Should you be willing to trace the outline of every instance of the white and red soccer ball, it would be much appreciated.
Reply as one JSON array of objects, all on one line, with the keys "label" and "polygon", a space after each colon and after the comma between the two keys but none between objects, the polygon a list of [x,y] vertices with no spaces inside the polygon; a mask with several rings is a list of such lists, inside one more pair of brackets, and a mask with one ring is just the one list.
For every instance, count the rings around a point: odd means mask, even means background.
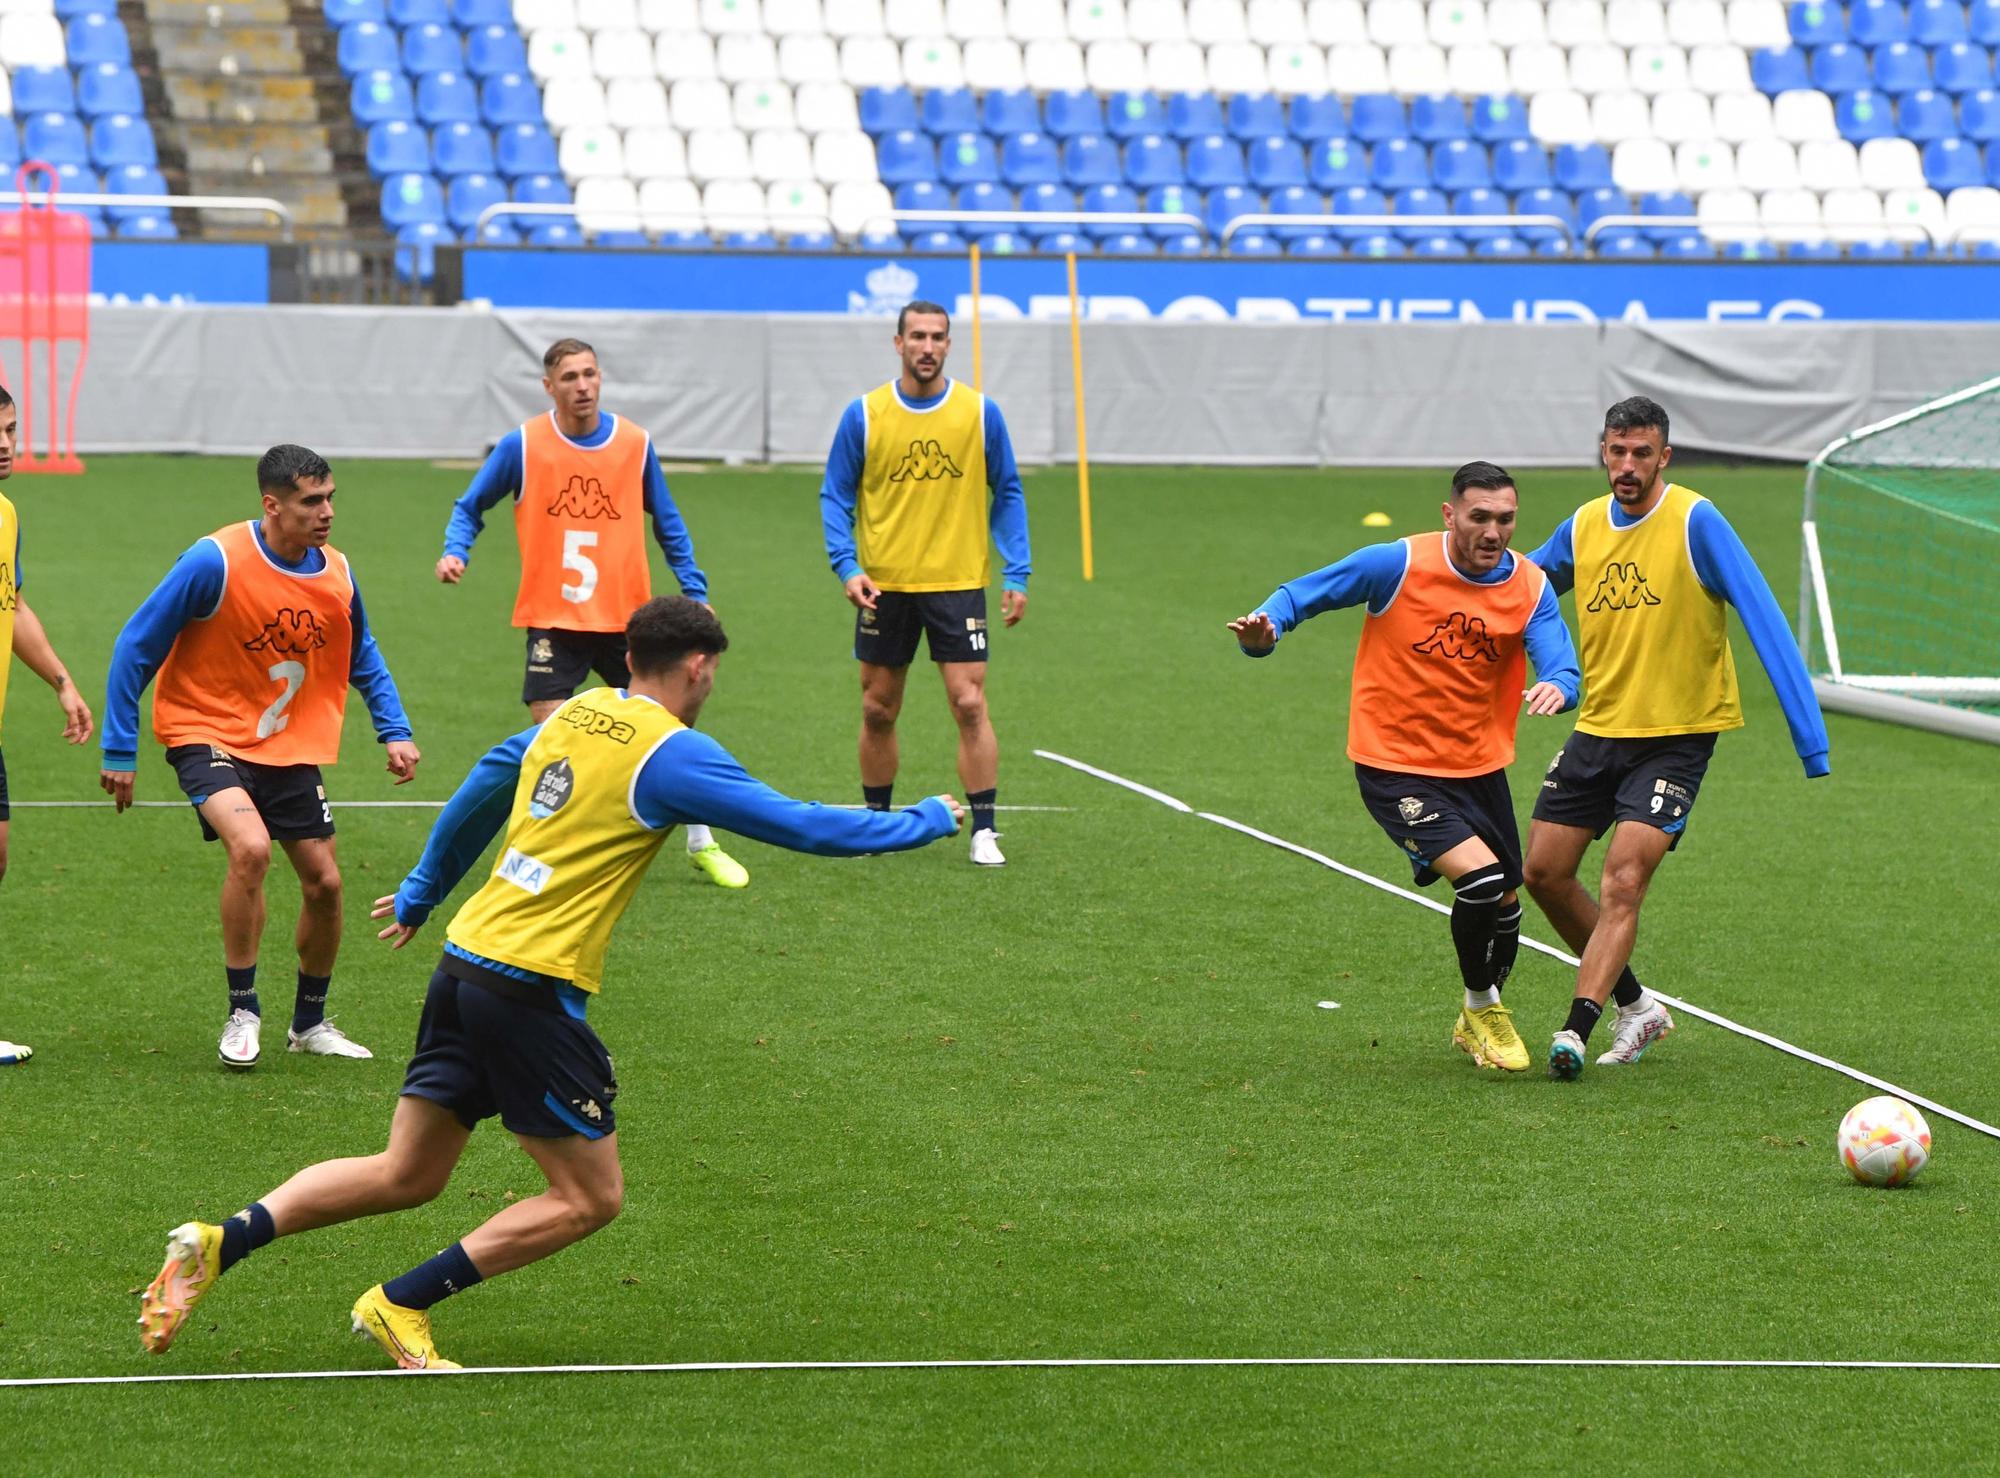
[{"label": "white and red soccer ball", "polygon": [[1870,1098],[1854,1106],[1843,1119],[1836,1138],[1840,1161],[1860,1184],[1876,1187],[1899,1187],[1911,1182],[1929,1160],[1932,1137],[1926,1121],[1912,1105],[1896,1097],[1885,1095]]}]

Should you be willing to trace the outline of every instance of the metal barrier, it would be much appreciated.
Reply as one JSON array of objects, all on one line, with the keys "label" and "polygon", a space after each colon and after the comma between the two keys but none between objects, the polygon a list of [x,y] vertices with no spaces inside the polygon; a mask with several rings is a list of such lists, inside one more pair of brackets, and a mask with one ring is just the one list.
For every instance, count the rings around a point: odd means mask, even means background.
[{"label": "metal barrier", "polygon": [[1545,214],[1496,216],[1474,216],[1450,214],[1330,214],[1293,215],[1276,213],[1253,213],[1233,217],[1222,229],[1220,240],[1225,247],[1237,233],[1256,227],[1278,226],[1392,230],[1414,228],[1448,230],[1456,233],[1479,229],[1507,235],[1520,228],[1559,230],[1566,242],[1573,238],[1574,229],[1565,217]]},{"label": "metal barrier", "polygon": [[54,200],[59,208],[81,206],[169,211],[179,209],[253,210],[276,218],[285,241],[292,239],[294,222],[290,209],[282,202],[270,197],[192,196],[120,194],[97,192],[51,191],[0,191],[0,206],[45,205]]},{"label": "metal barrier", "polygon": [[1593,220],[1583,233],[1586,247],[1594,247],[1598,237],[1610,230],[1632,230],[1685,229],[1705,234],[1715,230],[1757,234],[1743,238],[1787,245],[1786,236],[1812,236],[1835,239],[1838,233],[1857,233],[1865,229],[1871,233],[1862,240],[1919,238],[1936,247],[1949,244],[1952,232],[1941,236],[1922,222],[1900,222],[1825,224],[1816,229],[1794,224],[1765,222],[1757,218],[1731,217],[1702,217],[1698,215],[1604,215]]}]

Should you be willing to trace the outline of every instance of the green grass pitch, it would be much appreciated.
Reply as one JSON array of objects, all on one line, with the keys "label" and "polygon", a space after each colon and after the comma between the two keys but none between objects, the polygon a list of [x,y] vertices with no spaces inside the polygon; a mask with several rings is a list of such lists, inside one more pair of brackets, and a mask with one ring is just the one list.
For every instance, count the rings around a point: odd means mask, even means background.
[{"label": "green grass pitch", "polygon": [[[1590,1070],[1579,1084],[1482,1074],[1448,1046],[1459,987],[1439,917],[1030,754],[1038,746],[1075,756],[1402,882],[1404,865],[1362,812],[1342,750],[1354,617],[1321,618],[1263,664],[1240,659],[1222,626],[1284,580],[1379,536],[1359,520],[1379,508],[1402,534],[1436,524],[1439,473],[1098,469],[1095,583],[1080,581],[1073,474],[1029,474],[1037,570],[1027,622],[993,639],[1003,804],[1072,808],[1004,814],[1008,868],[973,870],[958,840],[913,855],[833,863],[736,843],[754,884],[735,896],[702,885],[670,847],[623,923],[594,1022],[619,1062],[627,1212],[595,1239],[440,1307],[441,1348],[466,1364],[1094,1356],[1354,1355],[1993,1359],[2000,1146],[1935,1117],[1936,1160],[1907,1192],[1860,1190],[1833,1163],[1833,1126],[1867,1088],[1691,1020],[1632,1070]],[[625,1471],[1959,1470],[2000,1464],[1990,1373],[1271,1368],[584,1376],[0,1390],[3,1465],[41,1473],[131,1470],[168,1461],[296,1473],[471,1463]],[[165,1359],[139,1352],[135,1302],[176,1222],[228,1215],[308,1161],[380,1147],[440,931],[392,955],[364,916],[417,856],[430,812],[341,811],[349,929],[331,1006],[374,1062],[266,1056],[240,1077],[214,1060],[224,1005],[214,907],[221,862],[182,810],[16,809],[0,912],[0,1033],[35,1045],[33,1064],[1,1072],[0,1377],[367,1369],[379,1356],[345,1332],[351,1299],[446,1244],[538,1177],[497,1124],[478,1133],[448,1191],[422,1210],[283,1240],[229,1275]],[[1723,739],[1687,838],[1649,899],[1636,966],[1662,988],[1986,1118],[1999,1114],[1986,1031],[2000,751],[1834,718],[1832,779],[1806,783],[1754,654],[1737,632],[1748,728]],[[780,788],[835,801],[857,796],[851,615],[821,556],[813,472],[711,470],[671,476],[734,643],[702,725]],[[338,525],[426,755],[415,785],[392,791],[358,701],[330,790],[341,801],[445,797],[480,750],[523,724],[511,530],[491,527],[460,589],[430,577],[459,469],[356,461],[339,466]],[[188,542],[255,507],[249,460],[99,458],[82,480],[16,480],[29,596],[95,706],[119,624]],[[15,801],[96,799],[97,749],[67,750],[47,691],[16,668],[4,745]],[[1798,569],[1796,469],[1690,469],[1742,532],[1789,609]],[[949,717],[932,674],[911,679],[899,799],[956,788]],[[1526,952],[1507,997],[1538,1054],[1562,1018],[1571,972]],[[1524,477],[1523,550],[1602,483],[1580,470]],[[262,985],[275,1022],[289,996],[294,885],[275,865]],[[1568,729],[1563,719],[1523,721],[1518,806]],[[139,796],[178,797],[149,737]]]}]

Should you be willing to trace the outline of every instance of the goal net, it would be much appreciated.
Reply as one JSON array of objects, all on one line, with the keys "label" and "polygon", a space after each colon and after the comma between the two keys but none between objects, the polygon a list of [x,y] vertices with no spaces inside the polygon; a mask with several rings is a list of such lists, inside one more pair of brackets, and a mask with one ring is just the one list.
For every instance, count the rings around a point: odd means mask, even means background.
[{"label": "goal net", "polygon": [[1826,707],[2000,742],[2000,377],[1950,394],[1841,437],[1812,459],[1806,475],[1799,638]]}]

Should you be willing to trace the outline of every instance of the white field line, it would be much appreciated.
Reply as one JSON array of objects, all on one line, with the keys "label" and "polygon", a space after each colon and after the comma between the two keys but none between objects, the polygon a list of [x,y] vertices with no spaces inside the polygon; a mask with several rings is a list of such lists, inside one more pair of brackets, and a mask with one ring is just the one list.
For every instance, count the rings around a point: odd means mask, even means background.
[{"label": "white field line", "polygon": [[1037,748],[1033,753],[1038,757],[1060,764],[1148,797],[1184,814],[1192,814],[1193,808],[1167,793],[1068,757]]},{"label": "white field line", "polygon": [[[1989,1137],[2000,1139],[2000,1129],[1900,1086],[1658,990],[1652,992],[1671,1007],[1703,1021],[1900,1098]],[[1202,819],[1307,859],[1347,877],[1447,916],[1450,908],[1420,894],[1344,864],[1324,854],[1216,813],[1191,812]],[[1184,810],[1192,810],[1140,784],[1042,749],[1035,754],[1143,794],[1151,795]],[[1577,956],[1524,935],[1520,944],[1573,967],[1578,966]]]},{"label": "white field line", "polygon": [[[1560,1357],[1254,1356],[1250,1357],[1126,1357],[693,1362],[465,1367],[458,1376],[758,1373],[925,1370],[1302,1367],[1313,1368],[1551,1368],[1646,1369],[1946,1371],[2000,1372],[2000,1363],[1958,1361],[1718,1359]],[[423,1372],[375,1369],[43,1377],[0,1379],[0,1388],[155,1385],[231,1382],[422,1378]]]},{"label": "white field line", "polygon": [[[327,802],[334,809],[441,809],[447,802],[443,800],[354,800]],[[12,801],[13,809],[99,809],[111,806],[109,798],[102,800]],[[995,808],[998,812],[1074,813],[1078,808],[1065,806],[1024,805],[1000,805]],[[130,803],[133,808],[182,810],[189,806],[187,800],[140,800]],[[822,803],[841,809],[862,809],[862,803],[830,803]]]}]

